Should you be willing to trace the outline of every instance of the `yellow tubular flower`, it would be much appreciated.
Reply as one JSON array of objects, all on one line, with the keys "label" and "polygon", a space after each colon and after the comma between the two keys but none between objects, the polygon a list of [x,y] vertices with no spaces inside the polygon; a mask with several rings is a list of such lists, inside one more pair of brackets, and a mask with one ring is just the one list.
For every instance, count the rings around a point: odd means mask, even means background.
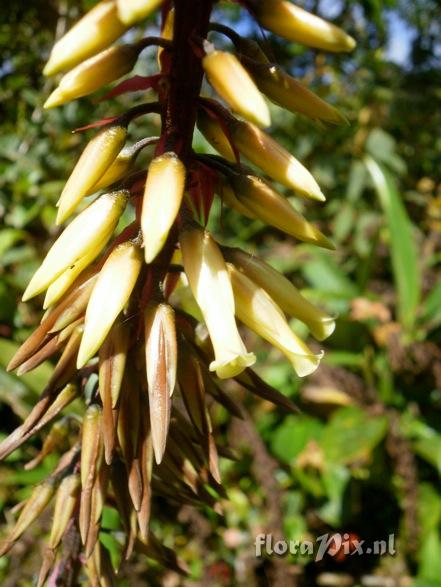
[{"label": "yellow tubular flower", "polygon": [[121,21],[128,26],[146,18],[151,14],[162,4],[163,0],[117,0],[118,15]]},{"label": "yellow tubular flower", "polygon": [[324,201],[325,197],[311,173],[292,155],[283,147],[263,131],[251,123],[235,120],[229,122],[229,128],[234,142],[239,151],[252,163],[261,169],[273,179],[295,190],[304,196],[320,201]]},{"label": "yellow tubular flower", "polygon": [[198,128],[210,144],[225,158],[230,162],[234,162],[236,159],[234,152],[229,141],[228,140],[219,123],[203,109],[198,110],[197,124]]},{"label": "yellow tubular flower", "polygon": [[231,264],[227,264],[230,277],[233,288],[236,307],[236,315],[243,323],[286,355],[292,364],[294,369],[299,377],[303,377],[314,372],[318,366],[323,353],[317,355],[313,354],[303,341],[296,336],[290,328],[282,311],[264,290],[239,271]]},{"label": "yellow tubular flower", "polygon": [[287,278],[263,261],[238,249],[223,249],[227,260],[232,262],[236,268],[242,272],[257,285],[264,289],[283,311],[306,324],[315,338],[321,341],[331,336],[335,328],[335,318],[327,314],[310,303]]},{"label": "yellow tubular flower", "polygon": [[251,175],[232,173],[230,181],[235,194],[240,203],[252,213],[258,219],[302,241],[310,243],[329,249],[335,249],[327,237],[293,208],[287,200],[279,194],[267,183],[258,177]]},{"label": "yellow tubular flower", "polygon": [[76,473],[67,476],[62,481],[57,491],[55,502],[52,527],[50,537],[48,543],[48,547],[52,549],[57,548],[70,521],[72,515],[77,504],[80,486],[80,475]]},{"label": "yellow tubular flower", "polygon": [[255,123],[260,126],[266,127],[271,124],[270,115],[267,104],[250,76],[246,70],[234,55],[223,51],[217,51],[215,50],[207,54],[202,60],[202,64],[209,81],[216,91],[229,105],[233,110],[248,120]]},{"label": "yellow tubular flower", "polygon": [[233,293],[226,266],[220,250],[208,232],[199,227],[191,227],[183,230],[180,237],[184,268],[193,294],[202,312],[215,353],[215,360],[210,365],[210,370],[215,371],[220,378],[234,377],[256,361],[253,353],[248,353],[238,331],[234,316],[235,309]]},{"label": "yellow tubular flower", "polygon": [[115,0],[102,0],[70,29],[53,47],[49,60],[43,71],[45,75],[50,76],[64,70],[68,70],[106,48],[129,28],[119,19]]},{"label": "yellow tubular flower", "polygon": [[223,203],[229,207],[235,210],[239,213],[248,218],[252,219],[256,219],[256,217],[251,210],[238,199],[235,192],[230,183],[224,176],[218,175],[216,183],[216,192],[221,198]]},{"label": "yellow tubular flower", "polygon": [[[78,276],[97,256],[94,249],[90,252],[79,259],[79,260],[69,267],[48,287],[43,304],[43,309],[46,309],[54,304],[61,299],[64,294],[74,282]],[[96,244],[98,248],[103,249],[105,242]]]},{"label": "yellow tubular flower", "polygon": [[283,71],[279,66],[256,63],[250,60],[246,60],[244,64],[251,74],[257,86],[271,101],[292,112],[296,113],[300,113],[314,120],[316,119],[335,124],[339,124],[347,122],[345,117],[335,108],[320,98],[301,83]]},{"label": "yellow tubular flower", "polygon": [[254,61],[264,64],[269,64],[270,62],[268,58],[257,42],[251,39],[244,38],[238,35],[238,38],[233,40],[236,51],[242,56],[245,56]]},{"label": "yellow tubular flower", "polygon": [[184,193],[186,174],[185,167],[175,153],[168,152],[156,157],[150,164],[144,194],[141,218],[141,225],[144,243],[145,261],[150,264],[161,250],[179,211]]},{"label": "yellow tubular flower", "polygon": [[102,195],[72,221],[70,225],[64,230],[52,246],[41,265],[32,278],[23,295],[24,302],[42,292],[66,270],[84,256],[90,254],[92,259],[97,256],[114,231],[128,200],[128,192],[121,191]]},{"label": "yellow tubular flower", "polygon": [[150,136],[149,138],[142,140],[135,144],[124,148],[120,152],[97,182],[90,187],[85,195],[89,195],[108,187],[128,175],[134,166],[137,158],[144,146],[151,143]]},{"label": "yellow tubular flower", "polygon": [[35,487],[35,488],[21,511],[16,524],[11,533],[0,546],[0,555],[2,556],[8,552],[13,545],[42,512],[47,506],[51,500],[55,492],[56,486],[54,480],[49,479]]},{"label": "yellow tubular flower", "polygon": [[138,246],[131,242],[126,242],[117,246],[108,257],[101,270],[94,286],[86,309],[84,333],[82,338],[77,361],[77,368],[81,368],[97,352],[111,328],[115,320],[126,304],[136,283],[142,264],[142,252]]},{"label": "yellow tubular flower", "polygon": [[256,0],[251,3],[258,21],[263,27],[284,38],[296,42],[315,48],[333,52],[347,52],[353,50],[356,44],[354,39],[338,27],[306,11],[287,0]]},{"label": "yellow tubular flower", "polygon": [[111,47],[88,59],[77,66],[62,77],[57,87],[49,96],[44,105],[46,109],[56,107],[94,92],[125,75],[133,69],[139,55],[140,49],[134,45],[121,45]]},{"label": "yellow tubular flower", "polygon": [[127,128],[120,125],[113,125],[103,129],[94,137],[87,144],[64,187],[60,197],[57,203],[58,209],[56,223],[60,224],[66,220],[73,212],[84,197],[89,191],[101,178],[114,161],[124,144],[127,136]]}]

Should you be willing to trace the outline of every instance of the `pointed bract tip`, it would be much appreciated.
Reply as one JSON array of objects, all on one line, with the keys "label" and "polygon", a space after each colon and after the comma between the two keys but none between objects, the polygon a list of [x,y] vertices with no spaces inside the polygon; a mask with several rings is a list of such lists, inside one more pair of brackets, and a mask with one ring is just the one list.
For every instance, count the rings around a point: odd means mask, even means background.
[{"label": "pointed bract tip", "polygon": [[44,109],[50,109],[58,106],[62,104],[63,104],[63,95],[62,91],[58,88],[56,88],[49,96],[46,100],[43,106]]}]

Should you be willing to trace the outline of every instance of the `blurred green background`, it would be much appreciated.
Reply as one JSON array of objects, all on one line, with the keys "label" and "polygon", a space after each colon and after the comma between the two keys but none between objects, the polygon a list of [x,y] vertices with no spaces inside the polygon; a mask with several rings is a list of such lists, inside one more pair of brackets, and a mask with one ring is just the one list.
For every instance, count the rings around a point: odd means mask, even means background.
[{"label": "blurred green background", "polygon": [[[211,511],[155,507],[154,531],[189,565],[190,576],[183,579],[142,559],[121,567],[120,585],[248,585],[350,585],[441,587],[441,494],[439,490],[441,467],[441,280],[441,188],[439,171],[441,150],[441,24],[437,0],[326,0],[297,2],[339,23],[359,41],[354,54],[330,56],[264,36],[235,5],[225,3],[218,12],[223,21],[263,42],[273,59],[347,114],[350,126],[322,126],[272,107],[273,135],[311,169],[328,198],[324,206],[292,199],[294,205],[332,237],[338,250],[331,254],[297,242],[215,204],[209,226],[221,240],[255,252],[287,275],[312,300],[340,318],[335,334],[323,345],[327,355],[315,375],[300,381],[280,355],[249,335],[247,346],[258,352],[260,376],[297,403],[300,413],[289,414],[228,384],[226,389],[244,402],[251,417],[240,422],[219,409],[215,416],[218,437],[237,451],[237,461],[221,460],[226,497],[222,502],[223,516]],[[21,379],[3,370],[12,352],[37,324],[41,315],[39,303],[20,303],[21,293],[55,234],[54,203],[89,134],[72,134],[72,129],[123,110],[138,94],[102,103],[87,98],[46,113],[40,108],[56,81],[43,79],[41,72],[55,35],[60,35],[92,2],[25,0],[0,5],[0,366],[1,436],[8,435],[29,411],[52,368],[46,364]],[[317,564],[308,554],[255,558],[254,539],[262,531],[290,540],[311,540],[326,533],[348,533],[356,540],[382,540],[394,533],[397,553],[393,556],[327,555]],[[29,472],[23,466],[38,453],[44,433],[0,464],[0,506],[4,523],[12,506],[28,495],[32,486],[52,469],[58,456],[50,455]],[[0,558],[0,583],[5,586],[32,585],[39,563],[41,532],[28,533],[12,559]],[[117,524],[109,514],[102,539],[116,561],[118,556]],[[157,131],[157,121],[151,120],[132,128],[131,140]],[[147,53],[136,68],[141,73],[155,70],[154,53]],[[194,148],[203,149],[205,144],[197,134]],[[50,521],[43,519],[39,527],[46,530]]]}]

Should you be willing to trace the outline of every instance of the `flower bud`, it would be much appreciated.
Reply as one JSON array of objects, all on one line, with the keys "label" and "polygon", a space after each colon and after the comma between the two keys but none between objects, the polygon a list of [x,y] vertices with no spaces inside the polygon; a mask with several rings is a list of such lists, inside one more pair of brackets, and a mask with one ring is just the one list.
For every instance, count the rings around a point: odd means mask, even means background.
[{"label": "flower bud", "polygon": [[138,451],[141,424],[140,417],[141,409],[140,405],[141,401],[140,391],[139,387],[140,381],[134,369],[129,367],[125,371],[121,391],[119,403],[119,412],[117,424],[117,435],[120,448],[128,471]]},{"label": "flower bud", "polygon": [[55,451],[63,448],[67,440],[69,432],[69,426],[66,418],[62,418],[62,419],[54,423],[43,440],[43,444],[37,455],[30,461],[25,464],[25,470],[31,470],[38,466],[47,456]]},{"label": "flower bud", "polygon": [[218,174],[216,181],[216,191],[221,198],[223,203],[229,207],[235,210],[239,213],[248,218],[252,219],[256,219],[256,217],[253,213],[250,208],[246,207],[238,198],[233,188],[230,183],[224,175]]},{"label": "flower bud", "polygon": [[140,248],[132,242],[125,242],[114,249],[104,264],[92,291],[86,310],[84,332],[78,354],[77,368],[82,368],[100,347],[111,328],[115,320],[126,304],[136,283],[142,264],[142,254]]},{"label": "flower bud", "polygon": [[183,230],[180,237],[184,268],[193,294],[202,312],[215,351],[215,360],[210,365],[210,370],[215,371],[220,378],[226,378],[233,377],[255,362],[255,357],[253,353],[248,353],[238,331],[234,316],[235,308],[233,293],[226,266],[218,246],[209,234],[199,227],[192,226]]},{"label": "flower bud", "polygon": [[64,533],[74,512],[77,502],[80,485],[80,478],[79,474],[71,474],[63,479],[57,491],[55,502],[51,532],[48,543],[48,547],[55,550],[60,543]]},{"label": "flower bud", "polygon": [[61,330],[84,315],[93,287],[98,277],[97,271],[91,268],[79,277],[73,286],[71,292],[55,307],[48,310],[51,313],[47,319],[51,318],[52,311],[57,313],[49,331],[50,333],[57,332]]},{"label": "flower bud", "polygon": [[84,499],[82,493],[80,505],[80,524],[82,511],[89,510],[90,505],[90,514],[86,520],[87,528],[85,534],[86,538],[84,546],[84,555],[86,559],[90,557],[97,542],[100,529],[101,529],[101,521],[103,509],[107,493],[107,489],[109,477],[109,468],[105,466],[101,466],[96,478],[90,494],[86,498],[87,504],[85,509],[83,509]]},{"label": "flower bud", "polygon": [[267,183],[258,177],[251,175],[232,173],[230,179],[235,194],[240,203],[251,212],[253,216],[270,225],[300,240],[330,249],[334,249],[332,243],[313,225],[294,209],[286,199],[279,194]]},{"label": "flower bud", "polygon": [[[70,336],[61,356],[57,362],[48,384],[49,389],[59,388],[72,379],[76,372],[76,367],[75,363],[84,328],[82,318],[81,318],[73,324],[74,328]],[[61,335],[71,327],[68,327],[59,334]]]},{"label": "flower bud", "polygon": [[80,202],[89,191],[101,178],[114,161],[124,144],[127,136],[127,128],[120,125],[112,125],[104,129],[91,139],[82,153],[70,176],[65,185],[58,202],[57,224],[64,222],[68,216],[70,216]]},{"label": "flower bud", "polygon": [[233,288],[236,305],[236,315],[245,325],[265,339],[287,356],[298,376],[303,377],[315,371],[323,354],[314,355],[304,343],[294,333],[290,328],[281,310],[265,291],[230,264],[227,265]]},{"label": "flower bud", "polygon": [[227,122],[236,148],[252,163],[261,169],[273,179],[305,196],[321,201],[326,200],[320,188],[310,172],[292,155],[283,147],[263,131],[251,123],[236,120]]},{"label": "flower bud", "polygon": [[150,138],[142,139],[133,145],[125,147],[121,150],[103,174],[94,185],[90,187],[85,195],[90,195],[117,182],[129,174],[133,167],[139,154],[145,146],[152,143],[153,137],[148,137]]},{"label": "flower bud", "polygon": [[348,35],[340,28],[306,11],[287,0],[253,0],[251,4],[253,12],[261,25],[272,32],[288,40],[296,42],[315,48],[335,52],[344,52],[353,50],[356,44],[353,38]]},{"label": "flower bud", "polygon": [[208,430],[207,415],[207,410],[205,396],[205,384],[199,359],[197,358],[185,344],[181,344],[179,350],[178,377],[180,391],[190,418],[196,429],[203,435],[207,434]]},{"label": "flower bud", "polygon": [[0,557],[8,552],[19,538],[44,510],[51,500],[55,492],[55,483],[51,478],[36,487],[24,506],[12,531],[0,547]]},{"label": "flower bud", "polygon": [[100,361],[99,366],[99,389],[103,404],[110,398],[112,409],[117,406],[125,368],[129,343],[129,333],[126,325],[120,321],[116,321],[112,327],[104,343],[100,348],[99,357]]},{"label": "flower bud", "polygon": [[236,157],[232,147],[219,122],[202,108],[198,110],[197,123],[198,128],[208,142],[225,158],[229,161],[234,162],[236,161]]},{"label": "flower bud", "polygon": [[203,58],[202,63],[204,69],[210,83],[219,95],[236,112],[245,118],[261,126],[266,127],[271,124],[270,115],[267,105],[264,99],[246,70],[234,55],[223,51],[215,51],[209,53]]},{"label": "flower bud", "polygon": [[125,75],[132,70],[137,60],[140,51],[139,47],[132,45],[121,45],[111,47],[105,50],[81,63],[62,77],[57,87],[50,95],[43,106],[47,109],[56,107],[76,99],[90,94]]},{"label": "flower bud", "polygon": [[236,50],[240,57],[244,56],[256,62],[265,64],[269,64],[270,62],[268,58],[257,42],[252,39],[249,39],[238,35],[233,41]]},{"label": "flower bud", "polygon": [[101,466],[103,452],[102,435],[102,409],[96,404],[91,404],[88,408],[83,418],[83,422],[81,444],[81,465],[80,469],[81,485],[81,493],[79,523],[80,531],[83,544],[85,544],[87,539],[87,535],[91,522],[91,500],[93,487]]},{"label": "flower bud", "polygon": [[170,417],[171,402],[170,398],[174,390],[176,381],[177,356],[176,333],[173,308],[166,303],[151,304],[147,309],[145,315],[145,351],[150,413],[150,418],[153,448],[158,465],[162,460],[165,449]]},{"label": "flower bud", "polygon": [[85,568],[88,580],[87,584],[96,587],[96,586],[105,587],[115,587],[117,583],[117,578],[116,578],[109,552],[100,542],[97,542],[94,547],[93,551],[85,563]]},{"label": "flower bud", "polygon": [[97,256],[114,231],[128,200],[128,191],[120,191],[102,195],[75,218],[71,223],[61,234],[52,246],[41,265],[32,278],[23,296],[23,301],[30,299],[43,291],[70,266],[74,264],[83,257],[88,254],[93,258]]},{"label": "flower bud", "polygon": [[[47,309],[48,307],[53,305],[62,298],[65,293],[75,281],[78,276],[96,257],[95,251],[90,252],[92,253],[87,254],[72,265],[67,269],[48,287],[43,304],[43,309]],[[104,247],[104,241],[100,247]]]},{"label": "flower bud", "polygon": [[99,467],[101,456],[101,436],[102,410],[98,404],[91,404],[87,409],[83,419],[81,450],[81,485],[83,489],[88,485],[92,485],[95,479],[97,471]]},{"label": "flower bud", "polygon": [[[175,10],[174,8],[170,7],[165,17],[161,31],[161,38],[171,41],[173,38]],[[161,55],[164,50],[162,47],[158,47],[157,54],[157,60],[159,68],[161,69]]]},{"label": "flower bud", "polygon": [[163,0],[117,0],[118,14],[119,18],[125,25],[129,26],[147,17],[152,13],[162,4]]},{"label": "flower bud", "polygon": [[244,64],[251,74],[257,86],[271,101],[292,112],[303,114],[314,120],[320,120],[331,123],[338,124],[346,122],[345,117],[335,108],[320,98],[301,83],[283,71],[279,66],[256,63],[247,59]]},{"label": "flower bud", "polygon": [[123,34],[128,27],[119,20],[115,0],[102,0],[70,29],[53,47],[49,60],[44,69],[44,75],[53,75],[61,71],[70,69],[81,62],[109,46],[115,40]]},{"label": "flower bud", "polygon": [[48,395],[47,392],[43,392],[41,397],[21,426],[14,430],[10,435],[0,442],[0,459],[4,459],[49,422],[62,410],[78,396],[79,392],[77,386],[73,384],[69,384],[57,394],[55,398]]},{"label": "flower bud", "polygon": [[118,402],[126,363],[129,344],[129,328],[120,320],[116,320],[99,351],[99,391],[103,407],[103,431],[104,453],[106,463],[110,465],[112,461],[116,438],[116,423],[118,416]]},{"label": "flower bud", "polygon": [[184,193],[186,174],[185,167],[175,153],[169,152],[153,159],[149,167],[145,188],[142,209],[141,222],[144,244],[145,261],[150,264],[161,250],[179,211]]},{"label": "flower bud", "polygon": [[223,250],[227,260],[232,262],[238,270],[260,287],[264,289],[283,311],[306,324],[315,338],[319,340],[324,340],[332,334],[335,328],[335,319],[313,305],[308,300],[302,296],[295,286],[283,275],[263,261],[238,249],[228,249]]}]

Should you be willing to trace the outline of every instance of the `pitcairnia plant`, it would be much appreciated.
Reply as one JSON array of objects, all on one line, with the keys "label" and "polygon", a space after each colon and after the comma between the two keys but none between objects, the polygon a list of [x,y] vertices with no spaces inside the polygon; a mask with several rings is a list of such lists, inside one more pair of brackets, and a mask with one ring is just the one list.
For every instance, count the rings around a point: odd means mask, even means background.
[{"label": "pitcairnia plant", "polygon": [[[24,301],[45,292],[43,320],[8,365],[22,375],[54,355],[58,357],[52,375],[34,408],[21,426],[0,443],[0,458],[4,458],[53,420],[35,464],[54,448],[70,417],[56,420],[58,414],[79,396],[86,407],[78,437],[48,479],[36,486],[0,550],[5,554],[53,500],[53,520],[37,585],[66,572],[86,572],[92,585],[112,585],[115,575],[99,536],[104,505],[117,509],[125,534],[124,557],[141,552],[171,568],[182,569],[173,552],[162,544],[149,529],[152,494],[176,504],[206,504],[216,508],[216,496],[221,494],[218,454],[229,457],[228,447],[216,448],[209,408],[216,401],[238,417],[241,407],[223,390],[218,379],[232,378],[256,395],[290,408],[290,401],[263,382],[251,368],[257,358],[245,344],[237,325],[239,321],[283,352],[300,378],[316,370],[323,353],[315,353],[290,329],[287,316],[303,321],[317,340],[324,340],[334,330],[334,318],[311,304],[286,278],[262,261],[243,250],[223,246],[205,229],[214,197],[246,217],[258,219],[302,241],[332,249],[330,241],[291,206],[270,180],[289,188],[302,197],[324,201],[320,187],[306,168],[264,131],[271,124],[267,100],[324,123],[342,123],[345,119],[339,112],[274,64],[259,44],[210,19],[215,2],[209,0],[102,0],[56,42],[44,71],[45,75],[64,74],[44,105],[48,109],[92,93],[130,73],[145,46],[157,46],[159,70],[156,75],[125,79],[110,94],[152,88],[158,100],[144,103],[92,125],[95,133],[79,158],[58,200],[57,225],[75,216],[57,238],[25,290]],[[263,29],[314,48],[336,52],[353,50],[354,40],[337,27],[284,0],[241,0],[241,4]],[[161,21],[161,35],[126,44],[123,33],[158,10]],[[140,116],[160,115],[161,134],[130,145],[130,128]],[[192,139],[196,125],[219,154],[204,155],[193,152]],[[190,289],[203,318],[203,326],[182,308],[180,291]],[[139,152],[150,144],[155,150],[147,170],[136,164]],[[127,206],[133,208],[133,222],[114,233]],[[217,49],[214,43],[223,35],[232,50]],[[200,94],[204,76],[213,90],[209,97]],[[93,201],[85,206],[84,197],[95,194]]]}]

